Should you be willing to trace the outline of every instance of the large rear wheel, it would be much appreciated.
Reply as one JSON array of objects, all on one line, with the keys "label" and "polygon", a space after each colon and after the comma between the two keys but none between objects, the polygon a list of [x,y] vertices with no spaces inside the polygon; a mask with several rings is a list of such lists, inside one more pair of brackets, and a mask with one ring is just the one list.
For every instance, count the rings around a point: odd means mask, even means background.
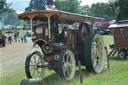
[{"label": "large rear wheel", "polygon": [[105,50],[104,43],[102,37],[98,34],[89,34],[84,43],[84,53],[83,51],[84,55],[84,62],[85,60],[84,65],[85,65],[87,70],[89,71],[93,71],[97,73],[101,73],[103,71],[104,65],[104,57],[106,54],[105,55]]},{"label": "large rear wheel", "polygon": [[78,43],[79,41],[78,45],[80,48],[79,53],[80,51],[79,57],[80,55],[79,60],[80,60],[82,65],[84,65],[83,62],[84,62],[83,57],[83,42],[84,42],[86,38],[90,33],[89,27],[87,23],[82,23],[79,25],[78,36]]},{"label": "large rear wheel", "polygon": [[27,57],[26,59],[25,66],[25,70],[27,78],[42,78],[44,73],[45,69],[40,66],[44,65],[44,62],[43,57],[40,52],[36,51],[32,51]]}]

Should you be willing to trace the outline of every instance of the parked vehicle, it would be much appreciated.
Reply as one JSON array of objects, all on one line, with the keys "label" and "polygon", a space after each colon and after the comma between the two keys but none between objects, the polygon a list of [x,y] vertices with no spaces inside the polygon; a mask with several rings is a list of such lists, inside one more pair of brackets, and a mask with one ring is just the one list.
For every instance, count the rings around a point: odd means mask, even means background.
[{"label": "parked vehicle", "polygon": [[128,20],[122,20],[118,22],[118,24],[111,25],[108,27],[112,34],[113,34],[114,40],[114,44],[109,47],[112,47],[113,49],[112,51],[109,55],[109,56],[114,55],[117,51],[118,53],[118,57],[123,59],[126,58],[127,58],[128,54]]},{"label": "parked vehicle", "polygon": [[110,24],[108,23],[104,23],[96,25],[97,29],[96,28],[96,33],[103,35],[109,35],[110,33],[111,32],[107,29]]}]

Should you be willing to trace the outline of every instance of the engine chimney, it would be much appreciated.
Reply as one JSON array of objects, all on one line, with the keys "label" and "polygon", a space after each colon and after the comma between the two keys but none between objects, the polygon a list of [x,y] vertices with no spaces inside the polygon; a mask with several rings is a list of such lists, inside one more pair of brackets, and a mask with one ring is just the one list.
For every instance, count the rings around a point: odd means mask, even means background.
[{"label": "engine chimney", "polygon": [[53,0],[47,0],[47,5],[45,6],[46,10],[55,10],[55,5],[53,5]]}]

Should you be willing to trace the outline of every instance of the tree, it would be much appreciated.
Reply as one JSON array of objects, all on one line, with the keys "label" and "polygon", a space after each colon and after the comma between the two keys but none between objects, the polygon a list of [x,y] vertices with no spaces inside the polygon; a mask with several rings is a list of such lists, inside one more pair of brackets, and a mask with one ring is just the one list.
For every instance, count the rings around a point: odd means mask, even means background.
[{"label": "tree", "polygon": [[3,10],[6,3],[6,1],[5,0],[1,0],[0,3],[0,11],[2,8]]},{"label": "tree", "polygon": [[0,13],[4,12],[5,10],[5,8],[7,8],[6,0],[1,0],[0,3]]},{"label": "tree", "polygon": [[20,23],[18,19],[18,16],[15,10],[13,9],[8,9],[8,12],[5,13],[6,16],[4,20],[4,24],[7,25],[18,25],[16,24]]},{"label": "tree", "polygon": [[89,14],[87,15],[92,16],[92,12],[91,7],[90,7],[87,5],[84,6],[83,5],[81,11],[82,9],[82,13],[80,14],[86,15],[84,14]]},{"label": "tree", "polygon": [[119,0],[117,4],[117,7],[119,7],[119,12],[117,16],[117,21],[121,20],[125,20],[128,19],[128,1],[126,0]]},{"label": "tree", "polygon": [[92,4],[91,9],[93,16],[97,17],[101,17],[106,19],[108,21],[113,20],[115,15],[113,14],[113,10],[109,3],[95,3],[97,4]]},{"label": "tree", "polygon": [[11,7],[12,3],[6,3],[6,0],[1,0],[0,3],[0,13],[3,13],[7,11],[9,7],[10,5]]},{"label": "tree", "polygon": [[81,11],[80,5],[80,1],[78,0],[55,0],[54,5],[55,3],[56,8],[59,10],[70,12],[75,13],[80,13]]},{"label": "tree", "polygon": [[39,10],[44,10],[45,9],[46,1],[48,0],[31,0],[29,4],[29,6],[24,10],[26,11]]},{"label": "tree", "polygon": [[29,7],[26,7],[25,9],[26,13],[28,11],[32,11],[32,9],[29,5]]},{"label": "tree", "polygon": [[112,15],[113,13],[112,17],[113,15],[113,19],[116,19],[118,11],[118,7],[117,9],[116,4],[118,0],[108,0],[109,4],[109,6],[110,6],[112,10]]}]

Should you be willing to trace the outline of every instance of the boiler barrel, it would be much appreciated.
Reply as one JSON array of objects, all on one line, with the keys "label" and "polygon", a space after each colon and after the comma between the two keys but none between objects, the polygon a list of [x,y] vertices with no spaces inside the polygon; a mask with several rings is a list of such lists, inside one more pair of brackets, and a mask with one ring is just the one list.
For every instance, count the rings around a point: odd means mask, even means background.
[{"label": "boiler barrel", "polygon": [[25,79],[20,82],[20,85],[48,85],[48,83],[47,79],[43,79],[39,78],[41,79]]}]

